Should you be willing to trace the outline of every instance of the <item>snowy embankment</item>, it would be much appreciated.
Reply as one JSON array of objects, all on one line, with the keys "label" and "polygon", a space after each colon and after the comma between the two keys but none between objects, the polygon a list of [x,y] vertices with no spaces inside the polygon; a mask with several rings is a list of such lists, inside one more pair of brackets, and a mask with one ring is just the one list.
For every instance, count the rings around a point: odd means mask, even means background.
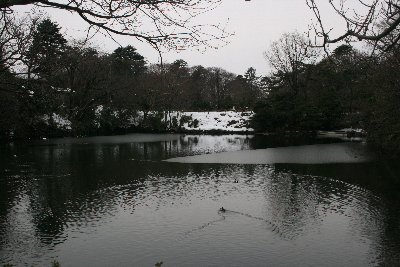
[{"label": "snowy embankment", "polygon": [[[188,131],[213,131],[236,132],[253,132],[254,130],[249,126],[249,122],[254,113],[251,111],[246,112],[228,111],[223,111],[219,112],[173,112],[171,116],[176,116],[179,122],[183,121],[181,128]],[[187,121],[184,119],[185,117],[190,119]]]},{"label": "snowy embankment", "polygon": [[48,126],[50,123],[54,123],[57,128],[63,130],[70,130],[72,129],[72,125],[71,121],[53,112],[51,116],[47,115],[44,115],[42,119]]},{"label": "snowy embankment", "polygon": [[[254,113],[250,111],[241,112],[237,111],[187,112],[174,111],[172,112],[157,112],[153,111],[147,112],[146,117],[143,111],[138,111],[126,121],[121,124],[123,128],[140,127],[145,121],[145,116],[147,120],[151,117],[158,117],[165,126],[167,131],[208,132],[229,132],[233,133],[250,132],[255,132],[249,125],[249,122]],[[53,113],[51,117],[47,115],[43,116],[43,121],[48,124],[51,122],[55,124],[58,129],[70,131],[73,127],[71,121],[57,114]],[[95,110],[95,124],[99,129],[101,126],[100,120],[103,110],[103,106],[98,106]],[[116,119],[120,119],[120,112],[115,111],[110,114]]]}]

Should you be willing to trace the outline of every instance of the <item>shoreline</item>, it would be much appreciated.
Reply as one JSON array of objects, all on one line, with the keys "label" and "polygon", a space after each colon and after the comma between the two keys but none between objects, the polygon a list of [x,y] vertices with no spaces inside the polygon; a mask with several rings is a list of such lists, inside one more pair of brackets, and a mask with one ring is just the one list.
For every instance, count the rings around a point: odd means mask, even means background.
[{"label": "shoreline", "polygon": [[180,129],[176,130],[162,131],[137,129],[135,130],[118,131],[108,134],[78,135],[68,134],[64,135],[46,136],[26,138],[22,138],[0,139],[0,143],[6,144],[16,142],[23,142],[40,141],[52,139],[82,138],[104,137],[121,136],[135,134],[151,134],[158,135],[162,134],[193,135],[209,135],[213,136],[232,135],[262,135],[274,137],[288,138],[301,137],[308,137],[320,139],[339,139],[344,141],[357,142],[366,141],[366,133],[363,131],[350,131],[338,130],[324,131],[320,130],[316,131],[294,131],[272,132],[258,132],[253,130],[243,131],[236,131],[216,129],[207,130]]}]

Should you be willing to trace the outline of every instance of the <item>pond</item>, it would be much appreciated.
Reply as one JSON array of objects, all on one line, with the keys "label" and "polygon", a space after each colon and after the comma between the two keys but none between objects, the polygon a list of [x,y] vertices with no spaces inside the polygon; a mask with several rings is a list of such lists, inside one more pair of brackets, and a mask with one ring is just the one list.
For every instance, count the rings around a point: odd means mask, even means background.
[{"label": "pond", "polygon": [[400,266],[400,164],[382,159],[373,153],[362,143],[338,143],[328,140],[274,138],[261,135],[252,136],[238,135],[215,136],[134,134],[122,136],[48,140],[21,144],[4,144],[0,146],[0,266],[10,263],[16,266],[50,266],[55,259],[63,266],[153,266],[158,262],[163,262],[162,266]]}]

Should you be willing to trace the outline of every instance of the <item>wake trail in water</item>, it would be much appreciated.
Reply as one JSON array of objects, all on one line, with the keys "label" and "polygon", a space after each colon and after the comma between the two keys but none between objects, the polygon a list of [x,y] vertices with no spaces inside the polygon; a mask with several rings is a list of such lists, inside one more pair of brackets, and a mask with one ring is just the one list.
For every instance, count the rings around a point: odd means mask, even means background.
[{"label": "wake trail in water", "polygon": [[226,208],[225,213],[230,212],[228,213],[233,213],[237,214],[253,219],[265,222],[265,223],[269,224],[272,231],[273,232],[286,239],[288,238],[279,228],[276,224],[269,220],[264,218],[251,215],[251,214],[239,212],[240,211],[227,210]]},{"label": "wake trail in water", "polygon": [[201,225],[201,226],[195,228],[184,233],[184,237],[198,231],[202,230],[208,227],[218,223],[224,221],[229,213],[237,214],[252,219],[262,221],[266,223],[270,226],[271,231],[276,234],[283,238],[288,239],[289,239],[279,228],[276,224],[269,220],[261,217],[254,216],[250,214],[244,213],[238,211],[228,210],[226,208],[224,212],[219,211],[218,213],[221,217],[221,218],[211,221]]},{"label": "wake trail in water", "polygon": [[194,232],[201,230],[217,223],[225,220],[225,216],[222,215],[222,217],[218,219],[211,221],[200,226],[184,233],[185,236],[189,235]]}]

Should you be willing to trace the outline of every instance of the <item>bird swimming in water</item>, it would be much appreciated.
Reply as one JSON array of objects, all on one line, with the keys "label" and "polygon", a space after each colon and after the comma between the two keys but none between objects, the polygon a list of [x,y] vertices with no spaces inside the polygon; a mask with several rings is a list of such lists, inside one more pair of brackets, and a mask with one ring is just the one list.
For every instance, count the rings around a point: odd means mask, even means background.
[{"label": "bird swimming in water", "polygon": [[222,207],[218,210],[221,212],[225,212],[226,210]]}]

